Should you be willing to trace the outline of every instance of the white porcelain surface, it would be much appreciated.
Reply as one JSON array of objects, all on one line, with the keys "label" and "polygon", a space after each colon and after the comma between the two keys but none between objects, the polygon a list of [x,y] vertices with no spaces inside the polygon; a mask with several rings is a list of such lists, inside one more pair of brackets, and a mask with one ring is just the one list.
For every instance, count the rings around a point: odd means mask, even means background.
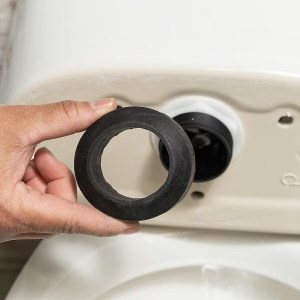
[{"label": "white porcelain surface", "polygon": [[[300,157],[299,139],[300,123],[299,113],[300,77],[300,2],[296,0],[211,1],[189,0],[130,0],[126,1],[118,0],[23,0],[18,3],[4,64],[0,95],[5,103],[43,103],[70,99],[93,100],[108,96],[114,97],[123,105],[142,105],[159,109],[165,104],[182,95],[212,97],[231,107],[242,123],[245,139],[240,153],[222,177],[207,183],[193,185],[190,192],[201,190],[206,197],[196,202],[189,193],[183,201],[168,213],[147,222],[155,225],[294,233],[300,234],[300,203],[299,199]],[[285,236],[168,229],[148,229],[138,235],[107,238],[62,235],[42,242],[22,272],[9,295],[7,300],[64,299],[168,299],[243,300],[254,299],[291,300],[300,299],[300,240],[294,236]],[[106,178],[115,180],[117,191],[135,193],[137,197],[146,194],[166,176],[166,171],[161,164],[148,136],[125,134],[111,149],[106,168]],[[72,168],[74,153],[80,134],[45,143],[57,156]],[[278,118],[288,113],[294,117],[294,124],[286,127],[278,126]],[[118,168],[137,171],[126,178],[119,176]],[[121,164],[114,164],[114,156],[124,157]],[[139,158],[128,164],[128,153]],[[144,145],[130,149],[130,145]]]},{"label": "white porcelain surface", "polygon": [[180,299],[184,297],[190,299],[217,300],[246,300],[250,299],[261,300],[295,300],[300,298],[300,238],[284,236],[203,231],[163,230],[148,229],[138,235],[107,238],[99,238],[84,236],[64,235],[43,241],[22,272],[6,300],[67,299]]},{"label": "white porcelain surface", "polygon": [[[243,124],[245,141],[240,153],[222,176],[211,182],[193,184],[190,192],[201,191],[206,196],[200,201],[194,201],[189,193],[181,203],[168,213],[149,222],[159,225],[292,233],[300,233],[300,203],[299,199],[300,151],[298,139],[300,128],[299,114],[300,76],[300,19],[298,15],[300,4],[298,0],[210,1],[188,0],[147,1],[97,0],[26,0],[18,2],[4,65],[0,97],[7,103],[42,103],[70,99],[93,100],[108,96],[116,97],[121,105],[141,105],[159,109],[179,96],[212,97],[229,106]],[[149,138],[129,134],[124,136],[116,147],[111,147],[111,157],[107,164],[105,177],[114,180],[116,189],[122,193],[134,194],[138,197],[145,196],[157,186],[163,184],[166,173]],[[45,143],[58,157],[72,168],[74,153],[80,134]],[[278,127],[278,118],[288,113],[295,119],[291,127]],[[119,168],[137,171],[125,178],[119,175]],[[113,158],[123,156],[122,164],[116,165]],[[134,158],[129,165],[128,153],[132,153]]]},{"label": "white porcelain surface", "polygon": [[[300,20],[298,16],[300,1],[296,0],[261,1],[217,0],[168,0],[164,1],[116,0],[25,0],[18,3],[4,66],[0,96],[7,103],[44,103],[68,99],[93,100],[108,96],[114,97],[124,106],[138,105],[160,109],[166,104],[179,97],[211,97],[229,106],[241,121],[244,132],[244,143],[239,154],[223,175],[212,181],[204,183],[194,183],[183,201],[169,212],[148,222],[157,225],[253,231],[292,233],[300,234],[300,148],[299,143],[300,113]],[[163,184],[166,173],[149,138],[128,133],[121,137],[118,144],[111,148],[110,157],[107,161],[105,178],[112,179],[115,187],[120,193],[134,194],[138,197],[147,196],[154,188]],[[75,148],[81,134],[72,136],[45,143],[56,156],[72,168]],[[280,126],[277,121],[286,114],[291,114],[295,121],[289,126]],[[193,191],[200,191],[206,196],[199,201],[195,201],[192,196]],[[119,175],[119,168],[136,171],[125,177]],[[122,164],[116,165],[114,157],[122,157]]]},{"label": "white porcelain surface", "polygon": [[[149,85],[157,75],[170,74],[196,74],[202,70],[228,72],[237,71],[299,77],[300,71],[299,54],[300,50],[299,35],[300,21],[298,15],[300,4],[298,0],[263,0],[244,1],[234,0],[225,1],[215,0],[206,1],[192,0],[157,0],[147,1],[131,0],[127,1],[117,0],[45,0],[41,1],[28,0],[20,1],[13,39],[14,44],[7,62],[11,72],[3,83],[5,101],[18,101],[21,94],[44,81],[61,79],[66,76],[93,73],[99,74],[98,80],[103,81],[102,75],[121,74],[125,79],[134,74],[150,73],[154,76],[147,81]],[[106,80],[106,84],[111,85],[112,80]],[[82,95],[90,93],[82,91]]]}]

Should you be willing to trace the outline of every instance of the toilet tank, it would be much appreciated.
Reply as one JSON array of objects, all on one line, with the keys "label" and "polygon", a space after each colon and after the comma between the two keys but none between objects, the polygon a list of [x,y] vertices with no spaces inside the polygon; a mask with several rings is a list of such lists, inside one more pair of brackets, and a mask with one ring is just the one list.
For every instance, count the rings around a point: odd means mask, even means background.
[{"label": "toilet tank", "polygon": [[[5,104],[37,104],[58,101],[66,99],[91,100],[113,96],[121,106],[145,106],[160,110],[179,98],[184,100],[191,97],[216,101],[229,108],[239,120],[238,124],[241,134],[238,139],[239,150],[225,172],[214,180],[194,183],[183,201],[167,213],[146,222],[145,224],[202,228],[289,233],[300,234],[300,119],[300,20],[299,16],[300,2],[295,0],[264,1],[172,0],[159,1],[119,0],[24,0],[17,3],[5,56],[0,94]],[[107,177],[114,181],[114,187],[121,193],[130,192],[140,198],[157,184],[162,184],[167,172],[161,162],[151,135],[129,134],[120,138],[107,157]],[[48,142],[46,146],[73,169],[74,151],[81,134]],[[114,156],[125,156],[129,144],[136,159],[130,162],[123,158],[121,165],[114,163]],[[120,168],[136,171],[129,177],[118,176]],[[80,193],[80,201],[85,201]]]}]

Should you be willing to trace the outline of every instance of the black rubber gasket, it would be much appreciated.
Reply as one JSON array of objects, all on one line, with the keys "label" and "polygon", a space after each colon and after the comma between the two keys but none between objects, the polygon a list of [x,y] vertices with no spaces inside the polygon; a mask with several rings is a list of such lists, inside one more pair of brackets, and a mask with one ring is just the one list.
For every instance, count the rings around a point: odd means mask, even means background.
[{"label": "black rubber gasket", "polygon": [[[155,110],[143,107],[128,107],[113,111],[105,115],[89,127],[80,140],[77,147],[75,155],[74,164],[75,174],[79,188],[88,201],[95,207],[108,215],[119,219],[131,221],[136,221],[149,219],[165,213],[183,199],[190,187],[194,177],[195,169],[195,160],[193,148],[189,139],[185,131],[176,122],[166,115]],[[170,164],[168,177],[164,184],[154,193],[144,198],[139,199],[127,197],[118,193],[105,179],[101,167],[101,159],[103,151],[106,146],[113,137],[126,130],[135,128],[142,128],[150,131],[156,134],[166,147],[170,158]],[[144,145],[138,145],[140,148]]]}]

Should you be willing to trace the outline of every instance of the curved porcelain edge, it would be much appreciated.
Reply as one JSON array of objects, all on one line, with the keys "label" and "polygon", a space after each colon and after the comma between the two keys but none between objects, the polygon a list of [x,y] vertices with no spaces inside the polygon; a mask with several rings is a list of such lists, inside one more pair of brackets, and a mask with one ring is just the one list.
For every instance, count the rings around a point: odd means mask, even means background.
[{"label": "curved porcelain edge", "polygon": [[31,258],[16,281],[7,298],[8,300],[31,299],[94,299],[116,287],[135,278],[163,270],[189,266],[215,266],[236,268],[253,272],[286,284],[300,290],[300,241],[297,237],[258,234],[232,233],[210,231],[155,229],[149,228],[136,235],[107,238],[73,235],[61,235],[51,239],[43,241]]}]

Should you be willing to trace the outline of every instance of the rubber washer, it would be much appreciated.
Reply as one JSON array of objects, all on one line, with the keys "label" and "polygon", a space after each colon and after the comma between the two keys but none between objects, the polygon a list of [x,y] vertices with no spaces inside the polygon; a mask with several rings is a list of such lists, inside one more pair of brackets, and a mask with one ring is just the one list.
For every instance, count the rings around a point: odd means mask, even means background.
[{"label": "rubber washer", "polygon": [[[165,213],[181,201],[188,191],[193,181],[195,170],[195,159],[192,145],[186,133],[176,122],[166,115],[150,108],[140,107],[127,107],[116,110],[105,115],[89,127],[80,139],[75,153],[74,166],[76,179],[79,187],[86,199],[96,208],[108,215],[115,218],[131,221],[137,221],[149,219]],[[103,151],[106,146],[113,137],[126,130],[135,128],[142,128],[151,131],[159,137],[166,147],[170,159],[170,163],[168,176],[164,184],[154,193],[144,198],[132,198],[122,195],[115,190],[104,178],[101,166],[101,159]],[[136,147],[144,147],[137,144]]]}]

